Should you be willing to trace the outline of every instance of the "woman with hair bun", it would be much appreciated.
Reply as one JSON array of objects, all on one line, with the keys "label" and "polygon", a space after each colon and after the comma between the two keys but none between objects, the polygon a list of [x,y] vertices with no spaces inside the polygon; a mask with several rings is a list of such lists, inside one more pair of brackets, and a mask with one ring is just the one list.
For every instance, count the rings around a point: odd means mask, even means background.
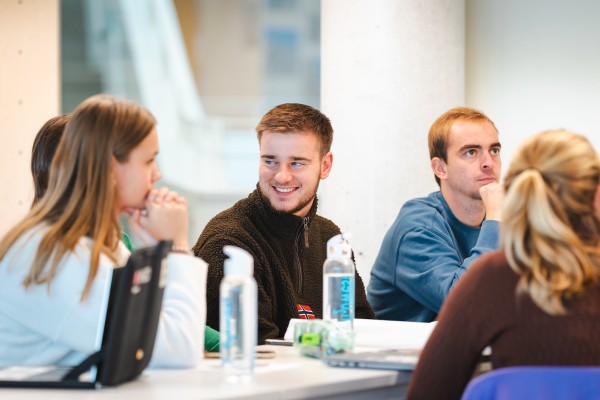
[{"label": "woman with hair bun", "polygon": [[84,100],[71,115],[52,161],[46,191],[35,203],[27,215],[3,237],[0,243],[0,367],[12,365],[75,365],[96,350],[94,346],[100,320],[103,294],[110,283],[110,270],[125,264],[130,254],[122,241],[118,216],[127,213],[133,231],[145,245],[150,246],[161,240],[173,240],[173,249],[167,258],[168,268],[166,288],[151,365],[170,367],[193,367],[203,356],[206,303],[205,299],[207,264],[189,253],[188,237],[187,204],[184,198],[166,188],[154,189],[154,184],[162,177],[155,160],[159,149],[155,119],[147,109],[135,103],[106,95],[97,95]]},{"label": "woman with hair bun", "polygon": [[411,380],[408,397],[414,399],[459,398],[469,381],[484,348],[491,346],[491,360],[493,368],[534,365],[577,366],[600,365],[600,347],[598,341],[600,320],[600,157],[585,137],[563,130],[541,132],[526,141],[513,158],[504,184],[506,192],[502,217],[501,250],[481,257],[468,271],[450,294],[439,315],[439,320],[422,354]]}]

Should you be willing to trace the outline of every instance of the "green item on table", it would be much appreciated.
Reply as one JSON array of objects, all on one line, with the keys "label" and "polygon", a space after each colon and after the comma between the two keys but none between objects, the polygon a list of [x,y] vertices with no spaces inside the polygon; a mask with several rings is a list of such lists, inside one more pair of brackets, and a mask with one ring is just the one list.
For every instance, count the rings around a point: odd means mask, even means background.
[{"label": "green item on table", "polygon": [[205,330],[205,351],[212,352],[219,351],[220,341],[220,333],[214,329],[206,325]]},{"label": "green item on table", "polygon": [[321,344],[321,336],[319,333],[315,333],[307,332],[308,333],[303,333],[300,337],[300,344],[304,346],[320,346]]},{"label": "green item on table", "polygon": [[294,348],[298,350],[300,354],[310,357],[318,358],[345,351],[352,351],[354,347],[355,332],[339,328],[331,321],[325,321],[318,319],[298,323],[294,326]]}]

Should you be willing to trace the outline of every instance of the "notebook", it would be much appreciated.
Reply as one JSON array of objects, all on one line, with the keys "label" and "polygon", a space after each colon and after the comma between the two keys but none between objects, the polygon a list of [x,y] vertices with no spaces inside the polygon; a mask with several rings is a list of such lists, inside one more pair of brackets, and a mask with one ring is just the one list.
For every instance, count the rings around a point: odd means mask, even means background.
[{"label": "notebook", "polygon": [[389,349],[379,350],[357,353],[340,353],[325,357],[324,362],[331,366],[336,367],[364,368],[393,370],[410,371],[414,369],[418,361],[421,349]]},{"label": "notebook", "polygon": [[43,388],[100,388],[104,386],[114,386],[135,379],[147,366],[151,358],[158,325],[166,281],[167,269],[165,258],[172,246],[171,241],[161,241],[156,246],[140,249],[132,253],[126,265],[113,270],[104,308],[106,313],[105,324],[101,324],[102,331],[97,337],[97,345],[98,351],[92,354],[75,367],[50,366],[32,367],[23,367],[17,366],[0,369],[0,387]]}]

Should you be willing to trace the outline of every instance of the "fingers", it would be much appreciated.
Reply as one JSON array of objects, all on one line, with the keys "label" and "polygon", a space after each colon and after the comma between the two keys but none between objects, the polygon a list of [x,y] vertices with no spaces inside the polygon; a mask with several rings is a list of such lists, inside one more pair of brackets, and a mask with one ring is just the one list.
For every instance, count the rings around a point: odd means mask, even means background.
[{"label": "fingers", "polygon": [[185,198],[176,192],[164,187],[159,189],[155,189],[150,192],[146,200],[146,213],[141,212],[137,219],[139,226],[158,240],[172,240],[176,243],[183,243],[187,246],[188,225],[187,202]]},{"label": "fingers", "polygon": [[129,223],[133,232],[146,245],[152,245],[162,239],[185,243],[187,246],[187,234],[188,230],[187,219],[187,202],[185,198],[174,191],[172,191],[165,187],[151,190],[146,200],[145,209],[127,209],[126,211],[129,215]]},{"label": "fingers", "polygon": [[144,227],[146,217],[142,216],[141,210],[135,208],[130,215],[128,219],[129,225],[134,234],[139,238],[144,245],[149,246],[153,245],[157,243],[157,239],[147,230]]},{"label": "fingers", "polygon": [[165,202],[166,200],[168,203],[170,197],[170,193],[174,193],[175,192],[170,192],[167,187],[163,187],[161,188],[152,190],[149,195],[148,198],[149,201],[160,204]]},{"label": "fingers", "polygon": [[173,200],[178,204],[182,204],[187,206],[187,201],[185,197],[181,196],[176,196],[178,197]]},{"label": "fingers", "polygon": [[488,184],[480,188],[480,194],[484,197],[503,197],[504,193],[503,186],[497,182],[493,182],[493,183]]},{"label": "fingers", "polygon": [[483,202],[486,209],[486,219],[491,220],[500,220],[504,196],[504,190],[502,185],[498,183],[494,182],[484,186],[480,188],[480,194]]},{"label": "fingers", "polygon": [[188,204],[185,198],[174,191],[172,191],[165,187],[161,187],[163,188],[153,190],[149,193],[147,201],[156,204],[174,203],[181,204]]}]

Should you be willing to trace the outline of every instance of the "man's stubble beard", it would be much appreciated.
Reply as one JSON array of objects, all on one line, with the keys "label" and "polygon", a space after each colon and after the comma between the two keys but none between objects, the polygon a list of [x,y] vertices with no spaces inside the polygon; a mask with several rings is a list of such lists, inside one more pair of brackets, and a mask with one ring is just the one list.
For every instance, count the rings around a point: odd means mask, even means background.
[{"label": "man's stubble beard", "polygon": [[262,195],[267,201],[268,206],[276,213],[285,214],[294,214],[301,210],[314,200],[316,197],[320,181],[318,181],[313,191],[309,192],[305,197],[301,198],[297,205],[293,209],[289,210],[280,210],[275,207],[272,203],[270,198],[263,192],[262,187],[259,186],[259,191],[260,189]]}]

